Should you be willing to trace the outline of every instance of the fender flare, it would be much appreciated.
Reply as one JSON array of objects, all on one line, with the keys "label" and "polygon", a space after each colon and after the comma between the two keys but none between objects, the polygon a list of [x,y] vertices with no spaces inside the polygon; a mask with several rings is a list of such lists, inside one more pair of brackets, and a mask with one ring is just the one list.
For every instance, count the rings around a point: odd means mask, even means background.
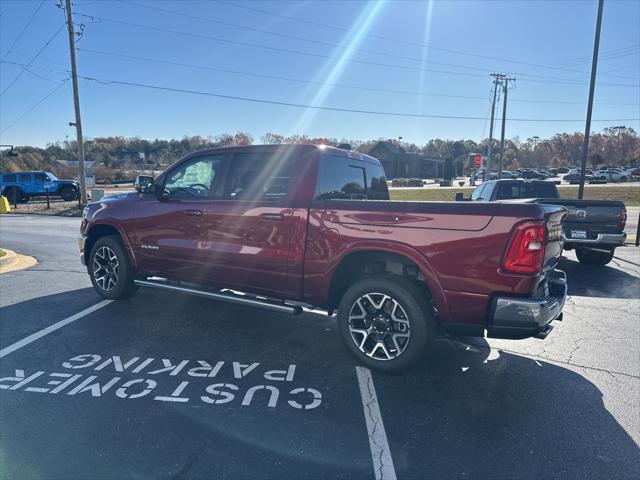
[{"label": "fender flare", "polygon": [[[131,263],[134,268],[137,268],[137,262],[131,244],[124,228],[120,223],[110,220],[105,219],[91,224],[85,235],[89,238],[91,238],[91,233],[94,228],[101,226],[107,226],[112,228],[116,230],[121,238],[128,256]],[[84,253],[88,255],[89,251]]]},{"label": "fender flare", "polygon": [[427,258],[412,247],[403,243],[386,240],[382,241],[378,240],[361,240],[346,245],[343,252],[332,261],[328,273],[330,280],[329,285],[333,282],[334,276],[339,266],[347,256],[356,252],[365,251],[377,251],[399,255],[407,258],[417,265],[424,277],[427,285],[431,292],[440,317],[440,321],[448,321],[450,314],[444,290],[433,268]]}]

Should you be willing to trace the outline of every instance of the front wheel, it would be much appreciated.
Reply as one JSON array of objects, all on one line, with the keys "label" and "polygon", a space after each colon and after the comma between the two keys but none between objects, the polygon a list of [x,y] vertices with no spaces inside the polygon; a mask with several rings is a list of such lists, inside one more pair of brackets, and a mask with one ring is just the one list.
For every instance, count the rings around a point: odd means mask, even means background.
[{"label": "front wheel", "polygon": [[92,247],[87,264],[88,272],[95,290],[104,298],[113,300],[126,298],[133,294],[137,288],[134,283],[134,271],[130,263],[129,258],[119,237],[115,236],[106,236],[98,239]]},{"label": "front wheel", "polygon": [[588,265],[594,265],[603,266],[609,263],[612,259],[614,255],[614,250],[606,251],[591,250],[584,248],[576,248],[576,254],[578,259],[580,263]]},{"label": "front wheel", "polygon": [[396,372],[409,368],[420,358],[427,344],[435,335],[435,323],[426,299],[426,294],[408,280],[401,277],[379,276],[358,281],[349,288],[340,301],[338,316],[338,325],[340,337],[347,348],[357,360],[370,368],[386,372]]}]

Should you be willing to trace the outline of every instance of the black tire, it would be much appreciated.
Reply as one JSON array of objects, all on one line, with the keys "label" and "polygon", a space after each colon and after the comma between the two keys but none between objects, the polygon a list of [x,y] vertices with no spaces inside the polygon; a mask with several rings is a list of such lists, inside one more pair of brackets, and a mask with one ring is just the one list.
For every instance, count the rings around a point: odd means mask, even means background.
[{"label": "black tire", "polygon": [[[340,301],[338,313],[338,328],[340,337],[348,351],[361,363],[372,369],[390,373],[404,370],[415,364],[421,357],[428,343],[435,337],[436,327],[425,293],[406,278],[391,276],[375,276],[355,282],[345,293]],[[405,317],[402,321],[392,319],[388,312],[390,305],[395,318]],[[395,302],[402,308],[399,312],[395,304],[391,302]],[[366,317],[361,319],[355,318],[362,314]],[[369,295],[373,302],[363,296]],[[363,312],[360,305],[369,311]],[[363,329],[362,333],[352,331]],[[376,304],[382,308],[374,309]],[[388,296],[389,300],[384,300],[384,296]],[[380,347],[380,343],[384,343],[384,348]]]},{"label": "black tire", "polygon": [[10,204],[13,205],[17,203],[25,203],[24,199],[26,196],[22,190],[16,187],[8,187],[3,194],[7,199]]},{"label": "black tire", "polygon": [[98,239],[91,249],[87,264],[87,269],[95,290],[104,298],[113,300],[126,298],[132,295],[137,289],[134,283],[135,274],[121,240],[118,236],[106,236]]},{"label": "black tire", "polygon": [[621,182],[625,182],[629,179],[625,176],[622,176],[620,179]]},{"label": "black tire", "polygon": [[607,252],[585,249],[587,248],[576,248],[576,254],[578,259],[580,263],[587,265],[592,265],[603,266],[608,264],[612,259],[614,255],[614,249]]},{"label": "black tire", "polygon": [[78,193],[76,189],[72,187],[64,187],[60,192],[60,194],[63,200],[69,202],[67,201],[72,201],[77,199],[78,197]]}]

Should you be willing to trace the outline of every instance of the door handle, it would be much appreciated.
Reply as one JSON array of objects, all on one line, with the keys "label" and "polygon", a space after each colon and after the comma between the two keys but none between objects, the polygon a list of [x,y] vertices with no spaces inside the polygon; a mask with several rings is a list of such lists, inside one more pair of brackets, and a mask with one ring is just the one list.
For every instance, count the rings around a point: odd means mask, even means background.
[{"label": "door handle", "polygon": [[184,211],[184,215],[191,216],[201,216],[203,215],[203,211],[201,210],[197,210],[194,209],[190,210],[186,210]]},{"label": "door handle", "polygon": [[268,213],[264,213],[260,215],[261,220],[272,221],[282,221],[284,217],[282,214]]}]

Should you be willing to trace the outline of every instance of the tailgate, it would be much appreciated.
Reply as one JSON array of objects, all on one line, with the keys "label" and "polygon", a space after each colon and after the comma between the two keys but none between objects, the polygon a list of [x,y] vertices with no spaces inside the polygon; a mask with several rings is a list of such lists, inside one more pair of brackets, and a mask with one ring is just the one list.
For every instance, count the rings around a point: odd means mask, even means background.
[{"label": "tailgate", "polygon": [[[564,206],[568,210],[568,214],[563,226],[566,238],[570,239],[574,237],[579,238],[584,234],[586,239],[595,239],[599,233],[616,233],[620,232],[620,218],[621,212],[624,207],[624,203],[619,201],[600,201],[578,200],[552,200],[547,202]],[[543,200],[546,204],[547,200]]]}]

